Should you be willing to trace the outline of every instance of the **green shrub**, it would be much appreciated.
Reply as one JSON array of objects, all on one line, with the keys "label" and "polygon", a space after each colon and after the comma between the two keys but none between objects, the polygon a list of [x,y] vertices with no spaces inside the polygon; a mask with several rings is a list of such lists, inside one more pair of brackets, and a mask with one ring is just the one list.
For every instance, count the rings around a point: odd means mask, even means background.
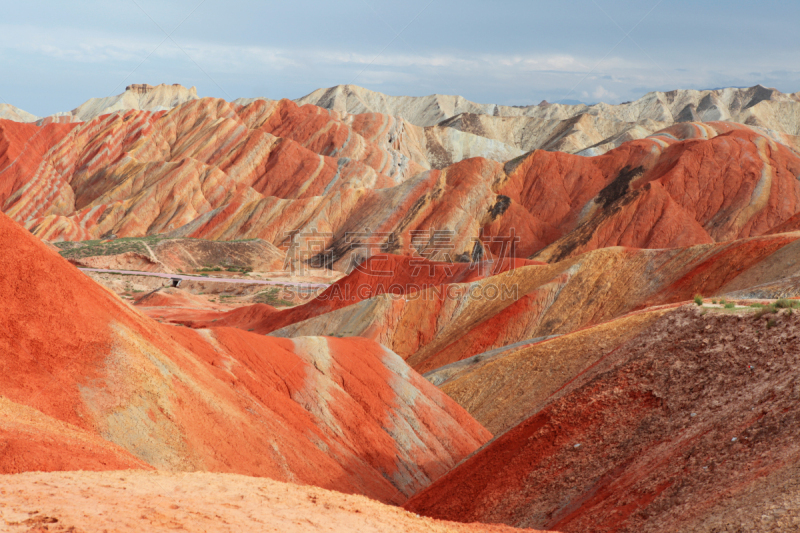
[{"label": "green shrub", "polygon": [[712,300],[712,304],[716,304],[715,305],[717,304],[717,300],[713,299]]},{"label": "green shrub", "polygon": [[774,305],[778,308],[783,309],[791,308],[792,306],[792,302],[787,299],[783,298],[776,301]]},{"label": "green shrub", "polygon": [[777,313],[777,308],[773,305],[769,305],[771,306],[765,306],[760,309],[756,314],[755,316],[756,318],[760,318],[765,315],[768,314],[773,314]]},{"label": "green shrub", "polygon": [[725,303],[724,307],[727,309],[732,309],[736,307],[736,304],[732,302],[727,302],[729,303]]},{"label": "green shrub", "polygon": [[694,296],[694,302],[697,304],[695,305],[702,306],[703,304],[703,297],[699,294],[698,294]]}]

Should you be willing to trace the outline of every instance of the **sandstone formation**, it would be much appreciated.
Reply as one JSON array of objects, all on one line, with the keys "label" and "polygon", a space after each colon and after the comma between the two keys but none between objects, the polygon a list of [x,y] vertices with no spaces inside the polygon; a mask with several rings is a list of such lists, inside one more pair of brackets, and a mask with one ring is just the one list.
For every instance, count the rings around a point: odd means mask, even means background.
[{"label": "sandstone formation", "polygon": [[34,122],[39,118],[10,104],[2,103],[0,106],[0,119],[10,120],[17,122]]},{"label": "sandstone formation", "polygon": [[[513,231],[519,240],[514,257],[554,261],[595,249],[617,245],[641,248],[680,247],[793,230],[800,200],[800,156],[747,126],[725,122],[680,124],[593,158],[538,150],[502,164],[485,158],[471,158],[434,170],[394,118],[386,115],[340,115],[309,105],[300,107],[289,101],[231,104],[221,100],[201,99],[182,104],[168,113],[131,112],[103,116],[87,123],[38,126],[0,121],[0,203],[4,211],[44,240],[78,240],[155,235],[223,240],[260,239],[288,251],[287,265],[349,271],[366,257],[380,251],[451,262],[500,256]],[[446,232],[447,242],[437,242],[436,232]]]},{"label": "sandstone formation", "polygon": [[[56,517],[65,528],[209,527],[206,507],[240,529],[271,519],[292,522],[318,510],[324,518],[307,527],[456,531],[505,530],[438,522],[322,489],[362,495],[436,518],[565,531],[719,531],[794,528],[797,456],[797,365],[799,321],[795,312],[716,302],[701,309],[686,302],[696,297],[766,299],[800,297],[800,160],[796,115],[800,97],[762,88],[656,93],[620,106],[484,106],[453,97],[389,97],[346,85],[291,100],[201,98],[180,86],[131,85],[121,96],[87,102],[72,113],[31,122],[20,110],[0,107],[0,176],[0,303],[0,484],[16,482],[13,507],[0,507],[0,518],[11,527],[45,528]],[[122,525],[79,514],[65,502],[92,484]],[[197,278],[176,288],[161,288],[176,273],[227,271],[236,279]],[[143,271],[114,280],[109,272],[91,274],[107,291],[74,265]],[[198,489],[190,502],[177,490],[208,483],[224,494]],[[45,483],[64,488],[63,497],[30,488]],[[315,283],[314,292],[300,295],[297,280]],[[251,269],[273,277],[256,287]],[[760,525],[739,510],[759,509]],[[318,487],[285,486],[263,478]],[[122,485],[136,497],[120,499]],[[174,488],[155,494],[158,482]]]},{"label": "sandstone formation", "polygon": [[[415,151],[437,169],[470,157],[483,157],[503,161],[535,149],[599,155],[628,141],[640,139],[676,123],[726,121],[735,122],[755,127],[774,140],[798,149],[800,136],[797,119],[800,108],[800,96],[781,92],[758,85],[747,89],[731,88],[712,90],[680,90],[650,93],[635,101],[621,104],[568,105],[543,103],[526,106],[509,106],[473,103],[459,96],[433,95],[421,97],[391,96],[350,85],[317,90],[295,101],[301,105],[310,104],[334,111],[347,120],[351,116],[377,114],[392,117],[414,146]],[[197,98],[195,88],[187,89],[179,85],[163,85],[132,84],[122,94],[105,98],[93,98],[72,111],[60,113],[41,119],[11,106],[0,107],[0,118],[36,123],[87,121],[104,114],[134,110],[163,111]],[[233,103],[244,106],[259,101],[271,101],[266,98],[240,98]]]},{"label": "sandstone formation", "polygon": [[369,340],[312,338],[280,340],[228,328],[201,330],[164,326],[146,318],[89,279],[8,218],[0,214],[0,269],[5,275],[0,294],[4,312],[0,316],[0,389],[4,395],[0,431],[13,452],[0,455],[0,473],[14,473],[28,470],[152,468],[163,470],[231,472],[304,483],[398,503],[440,476],[491,437],[464,410],[411,369],[395,354]]},{"label": "sandstone formation", "polygon": [[554,392],[523,420],[406,504],[408,510],[434,517],[556,529],[564,532],[679,531],[783,531],[796,529],[800,516],[796,502],[796,474],[798,466],[797,343],[800,321],[797,315],[778,314],[772,328],[764,329],[765,319],[719,314],[701,315],[695,306],[669,312],[616,349],[609,352],[559,388],[552,388],[547,372],[530,372],[527,389],[536,389],[541,381]]}]

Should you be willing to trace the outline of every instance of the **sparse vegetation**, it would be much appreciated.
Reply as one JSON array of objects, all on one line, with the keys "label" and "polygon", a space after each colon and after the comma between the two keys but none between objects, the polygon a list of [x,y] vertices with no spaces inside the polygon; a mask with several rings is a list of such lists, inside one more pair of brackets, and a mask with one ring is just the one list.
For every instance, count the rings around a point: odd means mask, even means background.
[{"label": "sparse vegetation", "polygon": [[785,309],[800,308],[800,301],[796,300],[791,300],[783,298],[776,301],[774,305],[778,308]]},{"label": "sparse vegetation", "polygon": [[694,296],[694,302],[697,304],[695,305],[702,306],[703,304],[703,297],[699,294],[698,294]]},{"label": "sparse vegetation", "polygon": [[760,310],[756,312],[755,317],[757,319],[762,317],[767,314],[774,314],[778,311],[776,307],[774,304],[767,306],[762,306]]},{"label": "sparse vegetation", "polygon": [[727,309],[732,309],[736,307],[736,304],[732,302],[727,302],[729,303],[725,303],[724,306]]},{"label": "sparse vegetation", "polygon": [[713,299],[712,300],[712,304],[716,305],[717,304],[717,300]]},{"label": "sparse vegetation", "polygon": [[116,255],[128,252],[133,252],[148,256],[149,254],[146,245],[151,246],[164,239],[164,236],[157,235],[148,237],[134,238],[121,238],[110,240],[94,240],[74,242],[68,241],[51,243],[58,248],[61,256],[70,259],[78,259],[96,256],[105,256]]},{"label": "sparse vegetation", "polygon": [[274,307],[292,306],[296,305],[293,302],[280,298],[280,289],[276,287],[273,287],[260,292],[253,297],[253,302],[258,303],[262,303],[270,305]]},{"label": "sparse vegetation", "polygon": [[770,329],[777,326],[777,322],[775,318],[769,318],[767,322],[767,329]]},{"label": "sparse vegetation", "polygon": [[252,268],[244,266],[244,267],[229,266],[225,268],[229,272],[238,272],[244,274],[248,274],[252,272]]}]

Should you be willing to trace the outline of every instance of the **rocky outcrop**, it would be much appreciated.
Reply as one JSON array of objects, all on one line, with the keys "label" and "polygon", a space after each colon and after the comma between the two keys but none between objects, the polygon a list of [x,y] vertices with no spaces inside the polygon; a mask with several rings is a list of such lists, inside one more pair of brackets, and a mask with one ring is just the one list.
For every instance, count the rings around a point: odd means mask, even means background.
[{"label": "rocky outcrop", "polygon": [[[695,305],[666,313],[626,342],[590,362],[561,387],[552,387],[553,373],[529,371],[525,388],[531,391],[543,386],[553,392],[517,424],[405,505],[408,510],[434,517],[556,529],[565,532],[656,532],[668,528],[682,531],[741,530],[762,531],[791,529],[798,519],[796,481],[798,449],[797,402],[791,397],[796,393],[797,345],[800,323],[796,315],[776,315],[769,330],[763,329],[764,319],[721,314],[702,315]],[[578,342],[569,358],[581,356]]]}]

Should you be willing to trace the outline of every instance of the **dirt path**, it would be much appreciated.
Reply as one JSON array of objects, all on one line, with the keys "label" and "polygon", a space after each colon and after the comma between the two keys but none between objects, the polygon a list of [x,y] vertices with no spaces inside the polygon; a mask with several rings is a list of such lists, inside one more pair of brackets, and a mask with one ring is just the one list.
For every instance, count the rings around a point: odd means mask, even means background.
[{"label": "dirt path", "polygon": [[198,276],[194,276],[182,274],[175,274],[109,269],[85,268],[79,267],[80,271],[102,273],[157,277],[167,279],[178,279],[188,281],[195,281],[224,283],[270,285],[276,285],[281,286],[290,285],[303,288],[316,289],[329,287],[329,284],[315,283],[309,283],[285,281],[260,280],[256,279],[225,278]]}]

